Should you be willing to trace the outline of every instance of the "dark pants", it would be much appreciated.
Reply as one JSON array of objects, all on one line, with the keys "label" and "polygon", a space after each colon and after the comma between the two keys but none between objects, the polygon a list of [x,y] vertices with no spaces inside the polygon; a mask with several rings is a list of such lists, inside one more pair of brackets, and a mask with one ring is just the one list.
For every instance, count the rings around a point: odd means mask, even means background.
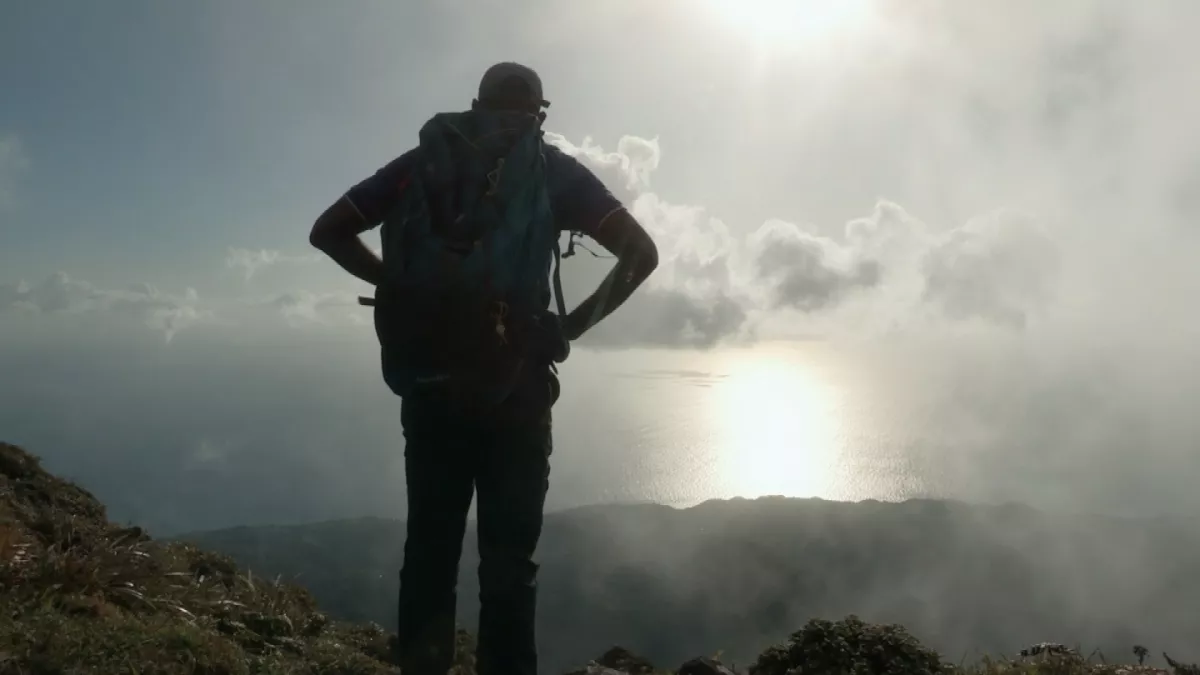
[{"label": "dark pants", "polygon": [[481,607],[477,638],[477,672],[481,675],[537,675],[535,627],[537,565],[532,559],[541,533],[552,443],[549,408],[557,394],[556,384],[545,390],[554,392],[548,401],[536,401],[536,414],[512,414],[493,421],[457,416],[433,402],[403,402],[408,517],[403,566],[400,575],[398,642],[400,665],[405,675],[445,675],[454,658],[456,587],[461,552],[473,491],[478,493],[479,582]]}]

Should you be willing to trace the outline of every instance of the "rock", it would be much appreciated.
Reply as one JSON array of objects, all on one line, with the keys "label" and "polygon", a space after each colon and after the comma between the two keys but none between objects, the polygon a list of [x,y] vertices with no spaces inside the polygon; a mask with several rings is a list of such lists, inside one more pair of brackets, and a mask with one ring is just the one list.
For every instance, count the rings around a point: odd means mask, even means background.
[{"label": "rock", "polygon": [[247,628],[264,637],[269,638],[292,636],[294,631],[293,625],[290,619],[285,615],[272,616],[259,613],[246,613],[242,619]]},{"label": "rock", "polygon": [[40,463],[37,458],[14,446],[7,443],[0,443],[0,475],[16,480],[28,478],[37,474],[40,470]]},{"label": "rock", "polygon": [[688,661],[678,668],[677,675],[735,675],[732,671],[714,659],[706,657],[699,657]]},{"label": "rock", "polygon": [[296,638],[288,637],[281,637],[274,640],[274,644],[294,654],[305,654],[305,647],[303,642]]},{"label": "rock", "polygon": [[314,612],[307,620],[302,631],[302,635],[308,637],[314,637],[320,635],[328,625],[329,621],[328,616],[319,612]]},{"label": "rock", "polygon": [[619,646],[614,646],[604,653],[595,663],[600,666],[631,675],[650,675],[654,670],[654,666],[647,660],[630,652]]},{"label": "rock", "polygon": [[567,675],[625,675],[625,674],[607,667],[602,666],[593,662],[583,668],[569,672]]},{"label": "rock", "polygon": [[110,535],[114,546],[131,542],[144,542],[148,541],[152,538],[139,526],[132,526],[130,527],[118,528],[112,531]]},{"label": "rock", "polygon": [[1053,643],[1045,642],[1033,645],[1028,648],[1021,650],[1020,656],[1026,659],[1039,657],[1043,659],[1050,658],[1080,659],[1081,655],[1076,650],[1059,643]]}]

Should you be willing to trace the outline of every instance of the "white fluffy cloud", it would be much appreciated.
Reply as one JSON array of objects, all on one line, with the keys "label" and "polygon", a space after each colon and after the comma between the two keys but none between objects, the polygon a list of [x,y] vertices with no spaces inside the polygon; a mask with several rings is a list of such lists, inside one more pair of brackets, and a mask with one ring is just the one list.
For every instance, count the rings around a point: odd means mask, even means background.
[{"label": "white fluffy cloud", "polygon": [[140,322],[148,328],[161,332],[168,343],[182,329],[212,316],[211,311],[202,307],[197,292],[190,287],[181,295],[167,295],[148,283],[135,284],[125,289],[103,289],[84,281],[73,279],[64,272],[58,272],[33,285],[23,281],[0,285],[0,312],[22,312],[33,315],[60,314],[106,313]]},{"label": "white fluffy cloud", "polygon": [[292,326],[300,326],[313,324],[327,326],[345,325],[350,326],[360,326],[367,325],[371,319],[370,309],[358,304],[358,296],[345,293],[316,293],[308,291],[299,291],[282,294],[264,301],[262,305],[278,313]]},{"label": "white fluffy cloud", "polygon": [[631,201],[639,194],[649,189],[651,174],[660,166],[661,154],[658,138],[648,139],[627,135],[620,138],[615,151],[606,151],[587,136],[577,145],[561,134],[547,132],[546,139],[570,155],[584,160],[607,179],[610,190],[625,202]]},{"label": "white fluffy cloud", "polygon": [[230,247],[224,260],[226,268],[242,272],[246,281],[250,281],[259,271],[269,267],[280,265],[313,263],[322,260],[321,256],[313,254],[304,255],[290,254],[278,250],[268,249],[260,249],[256,250]]},{"label": "white fluffy cloud", "polygon": [[[586,338],[586,344],[598,348],[657,347],[706,348],[801,330],[862,329],[853,322],[888,315],[891,329],[908,317],[928,319],[930,311],[945,320],[983,319],[1008,328],[1023,328],[1031,312],[1044,308],[1054,297],[1058,246],[1043,226],[1029,216],[1003,211],[986,214],[939,234],[897,205],[881,201],[870,215],[845,223],[841,237],[823,235],[815,228],[772,218],[755,228],[733,229],[702,206],[673,204],[649,189],[663,156],[657,140],[623,136],[615,151],[606,151],[587,137],[579,146],[553,133],[550,140],[594,169],[650,232],[660,247],[660,267],[645,288]],[[362,326],[371,319],[350,293],[300,289],[263,298],[233,298],[202,305],[194,289],[173,297],[145,284],[122,290],[100,289],[59,272],[37,284],[0,285],[0,309],[51,311],[109,311],[136,318],[170,338],[182,328],[207,318],[233,323],[248,320],[247,308],[281,318],[290,326]],[[321,255],[229,248],[224,267],[241,272],[247,282],[268,266],[331,263]],[[579,292],[589,292],[606,267],[590,261]],[[566,275],[579,274],[568,261]]]},{"label": "white fluffy cloud", "polygon": [[[76,279],[63,272],[57,272],[34,284],[24,281],[0,284],[0,316],[9,316],[12,328],[49,319],[63,330],[104,330],[105,320],[160,333],[168,344],[183,330],[204,325],[231,336],[242,330],[303,329],[334,329],[370,325],[370,310],[358,304],[356,295],[343,292],[316,292],[303,290],[271,295],[202,300],[195,289],[189,288],[178,294],[167,293],[150,284],[138,283],[123,289],[101,288],[87,281]],[[83,323],[71,323],[72,318]]]},{"label": "white fluffy cloud", "polygon": [[[929,309],[945,320],[980,318],[1009,329],[1024,326],[1029,314],[1053,299],[1058,244],[1033,217],[1000,211],[984,214],[939,234],[895,203],[880,202],[870,215],[846,223],[841,238],[822,235],[817,229],[776,219],[736,232],[701,206],[672,204],[650,190],[650,180],[662,157],[657,140],[623,136],[616,151],[606,151],[588,138],[579,146],[560,136],[549,135],[551,141],[595,170],[653,236],[660,249],[660,267],[645,290],[590,336],[591,345],[624,346],[637,343],[661,346],[711,347],[725,341],[744,341],[752,336],[771,337],[761,324],[806,326],[835,317],[849,330],[855,316],[838,311],[848,302],[867,307],[901,320],[906,315],[928,319]],[[780,323],[781,311],[792,316]]]},{"label": "white fluffy cloud", "polygon": [[972,220],[938,240],[925,254],[921,262],[921,270],[925,278],[924,298],[942,308],[948,316],[956,318],[979,316],[1017,327],[1024,325],[1029,312],[1039,309],[1049,300],[1058,268],[1059,251],[1047,233],[1037,223],[1017,214],[996,213]]},{"label": "white fluffy cloud", "polygon": [[769,221],[756,235],[756,263],[758,278],[769,286],[771,308],[792,308],[804,311],[816,311],[837,304],[843,296],[857,288],[872,288],[880,282],[880,262],[865,257],[850,247],[840,246],[830,239],[805,232],[795,225],[779,221]]}]

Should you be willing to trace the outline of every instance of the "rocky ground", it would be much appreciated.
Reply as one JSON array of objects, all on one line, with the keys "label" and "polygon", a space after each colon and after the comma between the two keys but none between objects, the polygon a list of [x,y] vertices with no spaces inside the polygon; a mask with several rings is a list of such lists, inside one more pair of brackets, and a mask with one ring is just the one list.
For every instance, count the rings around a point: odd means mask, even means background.
[{"label": "rocky ground", "polygon": [[[154,541],[138,528],[110,524],[103,506],[88,492],[43,470],[36,457],[15,446],[0,443],[0,675],[100,674],[177,675],[295,674],[372,675],[400,673],[392,662],[388,634],[375,624],[353,625],[330,621],[303,588],[241,572],[229,558],[182,543]],[[825,673],[852,675],[895,674],[1105,674],[1166,673],[1200,675],[1200,667],[1179,663],[1164,655],[1172,671],[1137,665],[1113,665],[1097,655],[1086,657],[1061,645],[1036,645],[1017,656],[971,664],[949,664],[898,626],[869,624],[850,616],[837,621],[814,619],[750,664],[723,664],[719,655],[702,656],[671,668],[658,667],[616,646],[575,672],[580,675],[646,675],[671,672],[681,675],[791,675]],[[461,675],[474,673],[471,636],[461,631],[455,671]],[[1141,663],[1149,651],[1139,646],[1131,648],[1128,661]]]}]

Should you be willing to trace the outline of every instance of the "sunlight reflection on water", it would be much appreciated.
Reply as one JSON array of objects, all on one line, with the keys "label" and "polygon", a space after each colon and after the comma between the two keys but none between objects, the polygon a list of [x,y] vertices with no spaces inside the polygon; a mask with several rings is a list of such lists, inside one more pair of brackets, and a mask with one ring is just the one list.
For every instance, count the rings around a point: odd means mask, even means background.
[{"label": "sunlight reflection on water", "polygon": [[643,361],[651,367],[609,375],[620,382],[622,404],[618,411],[626,444],[608,454],[619,466],[620,485],[607,488],[600,501],[650,501],[687,507],[708,499],[773,495],[849,500],[873,499],[898,500],[936,493],[924,478],[915,435],[905,408],[869,377],[864,380],[816,345],[763,347],[686,357],[657,353]]},{"label": "sunlight reflection on water", "polygon": [[719,384],[710,397],[708,423],[716,427],[723,468],[716,479],[726,491],[749,497],[774,494],[844,498],[836,476],[844,449],[838,442],[843,422],[838,392],[811,369],[766,350],[730,358],[730,376]]}]

